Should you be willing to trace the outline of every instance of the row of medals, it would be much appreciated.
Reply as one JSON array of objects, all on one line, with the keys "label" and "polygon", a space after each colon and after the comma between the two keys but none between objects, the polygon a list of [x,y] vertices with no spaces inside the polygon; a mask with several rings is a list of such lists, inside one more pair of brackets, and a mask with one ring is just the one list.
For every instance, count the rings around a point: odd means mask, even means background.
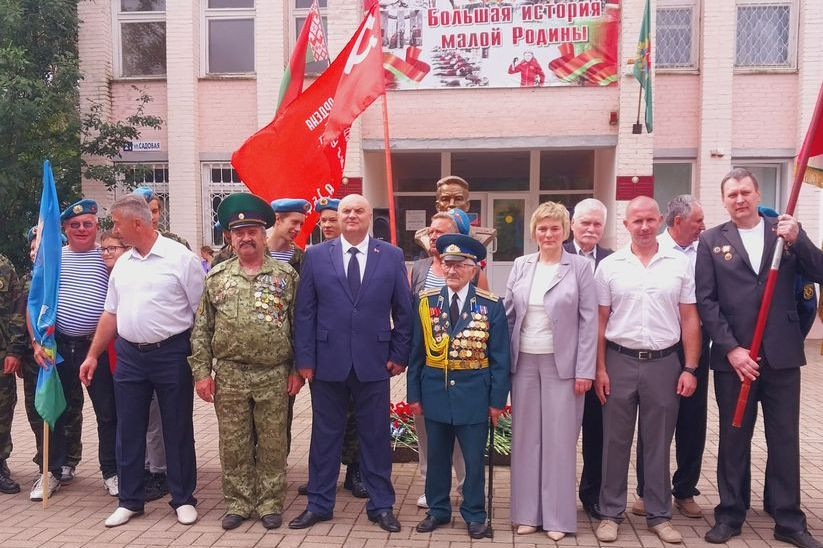
[{"label": "row of medals", "polygon": [[[474,312],[467,328],[455,335],[451,342],[451,349],[448,357],[455,358],[465,359],[474,357],[479,359],[483,357],[489,335],[488,330],[489,326],[487,317],[477,312]],[[440,342],[439,334],[436,339]]]},{"label": "row of medals", "polygon": [[[279,316],[278,312],[282,309],[285,304],[284,299],[277,295],[275,284],[268,284],[254,292],[255,301],[254,306],[258,312],[257,319],[269,322],[275,321],[275,317]],[[274,323],[278,327],[282,327],[282,321],[278,320]],[[275,291],[274,295],[271,291]]]}]

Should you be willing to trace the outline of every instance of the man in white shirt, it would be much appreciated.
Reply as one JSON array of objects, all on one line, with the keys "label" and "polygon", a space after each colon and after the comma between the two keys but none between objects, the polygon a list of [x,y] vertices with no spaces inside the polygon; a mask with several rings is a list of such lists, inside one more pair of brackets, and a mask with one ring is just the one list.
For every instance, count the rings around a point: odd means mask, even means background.
[{"label": "man in white shirt", "polygon": [[167,461],[167,475],[172,507],[176,510],[178,522],[188,525],[197,520],[193,493],[196,486],[196,469],[192,418],[193,404],[192,375],[187,358],[191,351],[189,336],[204,284],[205,275],[196,255],[181,244],[160,235],[152,227],[150,209],[143,198],[130,195],[117,201],[111,208],[115,234],[133,248],[120,256],[111,273],[104,311],[88,354],[80,369],[81,382],[88,384],[98,364],[97,359],[116,334],[117,367],[114,378],[118,415],[129,418],[118,423],[117,450],[120,482],[119,507],[105,522],[107,527],[123,525],[133,516],[142,514],[145,500],[144,473],[145,440],[152,392],[157,394],[163,426]]},{"label": "man in white shirt", "polygon": [[[597,508],[600,494],[602,471],[602,456],[603,426],[601,405],[594,390],[588,390],[585,395],[584,411],[582,423],[582,453],[583,465],[579,485],[579,498],[586,513],[594,519],[600,518]],[[571,230],[573,234],[573,241],[564,243],[564,247],[567,252],[587,257],[593,269],[605,258],[614,252],[612,250],[601,246],[600,242],[603,236],[607,214],[607,207],[597,199],[587,198],[575,205],[571,221]]]},{"label": "man in white shirt", "polygon": [[[697,387],[694,394],[687,398],[681,398],[675,433],[675,438],[677,469],[672,478],[672,492],[675,504],[682,514],[691,518],[702,518],[702,510],[693,497],[700,494],[697,485],[700,475],[706,435],[709,352],[709,340],[704,334],[696,373]],[[657,238],[660,246],[685,255],[689,262],[692,274],[694,270],[699,235],[705,229],[703,209],[699,202],[691,195],[678,195],[668,203],[665,219],[666,228]],[[632,506],[632,513],[645,516],[643,471],[642,438],[638,437],[636,458],[638,483],[637,488],[638,498]],[[685,359],[679,351],[680,360]]]},{"label": "man in white shirt", "polygon": [[[599,305],[599,328],[597,366],[595,389],[602,404],[604,433],[603,472],[599,509],[602,519],[596,531],[597,538],[603,542],[615,542],[626,507],[627,474],[635,422],[639,414],[639,429],[644,441],[644,471],[647,526],[664,542],[679,543],[683,538],[671,525],[672,498],[670,489],[669,452],[677,416],[680,396],[690,397],[696,386],[695,370],[700,350],[699,322],[695,303],[693,275],[686,259],[679,253],[659,245],[656,238],[662,219],[656,201],[642,195],[628,203],[624,223],[631,236],[631,243],[605,259],[595,273]],[[677,353],[682,341],[686,368],[682,367]]]}]

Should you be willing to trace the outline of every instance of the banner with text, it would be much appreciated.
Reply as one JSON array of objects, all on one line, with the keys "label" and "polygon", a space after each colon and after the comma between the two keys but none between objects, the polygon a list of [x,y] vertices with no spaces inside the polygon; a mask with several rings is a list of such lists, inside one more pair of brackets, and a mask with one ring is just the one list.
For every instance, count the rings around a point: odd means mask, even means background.
[{"label": "banner with text", "polygon": [[386,86],[392,89],[422,89],[480,87],[606,86],[617,82],[617,52],[620,8],[618,0],[516,0],[505,2],[494,0],[380,0]]}]

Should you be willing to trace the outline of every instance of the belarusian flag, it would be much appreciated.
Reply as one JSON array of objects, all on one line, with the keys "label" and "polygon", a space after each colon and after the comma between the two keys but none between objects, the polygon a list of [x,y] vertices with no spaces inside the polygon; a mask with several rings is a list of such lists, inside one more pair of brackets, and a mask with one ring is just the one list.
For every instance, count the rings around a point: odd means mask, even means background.
[{"label": "belarusian flag", "polygon": [[314,0],[305,22],[297,39],[289,64],[284,73],[279,93],[277,111],[278,112],[301,95],[302,91],[305,72],[305,66],[307,62],[330,60],[317,0]]},{"label": "belarusian flag", "polygon": [[645,93],[645,124],[647,132],[651,133],[653,129],[653,103],[652,99],[651,56],[650,17],[650,0],[646,0],[644,12],[633,71],[635,77],[641,85],[642,92]]}]

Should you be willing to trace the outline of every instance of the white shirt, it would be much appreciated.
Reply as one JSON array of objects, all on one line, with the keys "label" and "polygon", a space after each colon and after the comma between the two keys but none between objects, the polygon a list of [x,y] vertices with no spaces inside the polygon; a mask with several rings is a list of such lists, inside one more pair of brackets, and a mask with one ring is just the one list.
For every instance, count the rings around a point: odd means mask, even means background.
[{"label": "white shirt", "polygon": [[606,339],[622,346],[637,350],[660,350],[675,345],[681,338],[679,304],[692,304],[696,303],[694,278],[687,260],[682,253],[660,246],[657,253],[645,267],[631,251],[628,245],[602,260],[596,271],[595,276],[599,305],[611,308],[605,334]]},{"label": "white shirt", "polygon": [[573,244],[577,254],[589,259],[593,273],[597,263],[596,259],[597,244],[589,252],[583,251],[579,244],[578,244],[576,240],[573,240]]},{"label": "white shirt", "polygon": [[348,273],[348,265],[351,258],[349,251],[352,247],[358,248],[357,258],[360,271],[360,278],[362,283],[365,270],[366,262],[368,258],[369,241],[369,237],[368,235],[356,246],[347,241],[344,236],[340,235],[340,241],[342,246],[343,258],[343,269],[344,273]]},{"label": "white shirt", "polygon": [[756,274],[759,273],[764,247],[765,231],[765,225],[761,217],[758,223],[755,227],[748,229],[737,227],[740,236],[749,258],[753,270]]},{"label": "white shirt", "polygon": [[152,248],[146,256],[141,256],[135,248],[126,251],[116,263],[110,277],[104,310],[116,315],[118,334],[132,343],[156,343],[190,329],[203,291],[205,274],[196,255],[181,244],[159,235]]},{"label": "white shirt", "polygon": [[[462,312],[463,308],[465,304],[469,287],[468,283],[457,292],[457,297],[458,310]],[[448,302],[446,308],[447,311],[449,311],[453,296],[455,293],[453,290],[447,287],[447,292]]]},{"label": "white shirt", "polygon": [[552,322],[545,309],[544,300],[549,285],[557,275],[559,264],[545,264],[538,261],[535,267],[535,271],[524,317],[520,333],[520,352],[532,354],[554,354]]},{"label": "white shirt", "polygon": [[692,273],[693,275],[695,269],[697,248],[699,240],[696,240],[684,248],[675,241],[667,228],[656,238],[660,246],[669,249],[675,250],[684,254],[689,261]]}]

